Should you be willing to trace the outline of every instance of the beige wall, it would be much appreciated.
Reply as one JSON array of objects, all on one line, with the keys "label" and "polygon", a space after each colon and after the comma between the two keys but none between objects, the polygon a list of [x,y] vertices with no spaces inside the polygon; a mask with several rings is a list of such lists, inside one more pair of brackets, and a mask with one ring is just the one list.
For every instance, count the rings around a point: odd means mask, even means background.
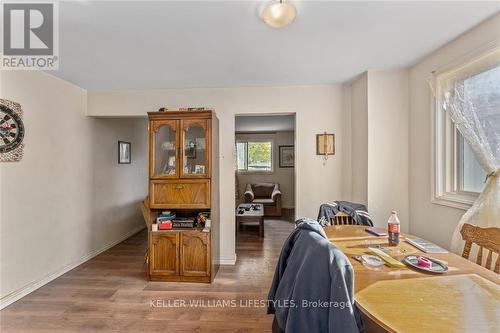
[{"label": "beige wall", "polygon": [[388,218],[392,210],[397,210],[403,231],[409,231],[408,182],[408,115],[409,111],[408,102],[408,72],[404,70],[371,70],[366,72],[350,84],[348,93],[351,103],[346,112],[350,112],[351,144],[351,163],[352,177],[350,197],[352,201],[366,204],[376,226],[385,227]]},{"label": "beige wall", "polygon": [[442,246],[449,248],[452,234],[460,218],[464,214],[464,210],[453,208],[431,203],[431,150],[432,118],[431,107],[432,99],[428,83],[432,71],[444,67],[474,51],[483,47],[492,41],[500,39],[500,13],[431,54],[409,69],[410,107],[409,132],[410,136],[409,178],[410,200],[410,232],[433,241]]},{"label": "beige wall", "polygon": [[[264,113],[289,114],[296,114],[296,194],[296,217],[317,217],[319,205],[323,202],[343,197],[343,182],[344,134],[348,133],[345,128],[342,95],[342,86],[338,85],[317,86],[259,87],[204,89],[180,89],[88,92],[88,114],[96,116],[145,116],[146,112],[155,110],[165,105],[171,108],[194,105],[212,107],[216,110],[220,123],[221,229],[221,259],[224,264],[235,260],[234,215],[235,198],[234,193],[235,186],[234,167],[234,147],[235,115]],[[325,131],[336,134],[336,155],[331,157],[325,165],[322,158],[316,155],[315,134]]]},{"label": "beige wall", "polygon": [[350,113],[350,131],[351,149],[350,153],[351,159],[351,174],[352,180],[351,187],[350,200],[368,205],[368,83],[367,74],[365,73],[352,83],[350,87],[350,110],[345,111]]},{"label": "beige wall", "polygon": [[[142,228],[143,224],[138,207],[139,200],[145,196],[147,187],[146,160],[146,123],[144,119],[127,120],[93,119],[85,116],[87,96],[85,91],[73,85],[42,72],[28,71],[7,71],[2,73],[2,88],[0,96],[20,103],[23,108],[26,131],[25,142],[26,146],[23,160],[15,163],[2,163],[0,171],[1,239],[1,288],[2,306],[35,289],[62,273]],[[117,165],[117,140],[132,141],[132,165]]]},{"label": "beige wall", "polygon": [[391,210],[397,210],[401,225],[402,231],[407,232],[409,228],[408,177],[408,156],[409,152],[408,137],[408,120],[409,114],[408,97],[408,70],[378,70],[376,71],[368,71],[368,208],[375,225],[385,227]]},{"label": "beige wall", "polygon": [[295,208],[295,181],[294,168],[279,168],[279,145],[294,145],[294,131],[280,131],[272,134],[237,134],[235,139],[259,139],[268,138],[274,140],[273,153],[273,161],[274,171],[271,173],[238,173],[240,202],[244,201],[243,195],[245,191],[246,184],[251,183],[265,182],[274,183],[279,183],[282,194],[282,208]]}]

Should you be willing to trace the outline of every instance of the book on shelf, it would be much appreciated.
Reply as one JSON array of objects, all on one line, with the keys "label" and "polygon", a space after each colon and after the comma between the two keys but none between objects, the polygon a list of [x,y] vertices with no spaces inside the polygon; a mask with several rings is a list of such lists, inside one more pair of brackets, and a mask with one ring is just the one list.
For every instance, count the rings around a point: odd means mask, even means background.
[{"label": "book on shelf", "polygon": [[192,219],[182,218],[178,218],[180,219],[176,219],[172,220],[172,224],[174,228],[194,228],[195,226],[194,220]]},{"label": "book on shelf", "polygon": [[176,214],[173,212],[167,211],[169,212],[164,212],[160,213],[156,220],[156,221],[158,224],[163,222],[170,221],[174,220],[176,218]]},{"label": "book on shelf", "polygon": [[158,223],[158,230],[170,230],[174,227],[173,226],[171,221],[163,221],[165,222]]}]

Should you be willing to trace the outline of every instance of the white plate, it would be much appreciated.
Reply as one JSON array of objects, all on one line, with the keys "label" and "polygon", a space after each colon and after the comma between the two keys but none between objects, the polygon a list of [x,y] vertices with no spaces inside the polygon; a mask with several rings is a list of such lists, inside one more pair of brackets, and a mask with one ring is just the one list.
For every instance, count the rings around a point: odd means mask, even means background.
[{"label": "white plate", "polygon": [[371,266],[377,267],[380,266],[384,265],[384,261],[380,258],[378,256],[372,255],[363,255],[361,256],[364,262]]}]

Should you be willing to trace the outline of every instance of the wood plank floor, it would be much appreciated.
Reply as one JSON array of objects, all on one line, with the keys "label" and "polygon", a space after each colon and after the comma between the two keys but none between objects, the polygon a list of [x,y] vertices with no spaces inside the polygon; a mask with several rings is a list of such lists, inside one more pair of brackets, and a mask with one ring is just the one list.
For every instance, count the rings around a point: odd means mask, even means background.
[{"label": "wood plank floor", "polygon": [[[265,300],[283,242],[293,228],[293,224],[284,220],[265,218],[265,239],[258,237],[258,226],[249,226],[239,234],[236,249],[238,258],[236,266],[222,266],[212,284],[147,282],[143,263],[147,235],[145,230],[67,273],[15,303],[0,312],[0,329],[1,333],[16,332],[201,332],[271,332],[272,317],[266,314],[266,308],[252,306],[248,302]],[[187,302],[185,307],[175,307],[175,300]],[[205,306],[194,306],[195,302],[204,302]]]}]

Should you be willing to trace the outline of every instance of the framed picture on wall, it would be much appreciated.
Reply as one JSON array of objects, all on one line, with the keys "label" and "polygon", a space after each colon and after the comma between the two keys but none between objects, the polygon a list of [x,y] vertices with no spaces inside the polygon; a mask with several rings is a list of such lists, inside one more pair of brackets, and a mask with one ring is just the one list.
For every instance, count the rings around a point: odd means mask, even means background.
[{"label": "framed picture on wall", "polygon": [[294,153],[294,146],[292,145],[286,145],[282,146],[279,146],[279,167],[282,168],[290,168],[294,167],[295,154]]},{"label": "framed picture on wall", "polygon": [[322,155],[326,156],[331,155],[335,155],[335,135],[333,134],[329,134],[325,132],[324,134],[317,134],[316,137],[316,154],[318,155]]},{"label": "framed picture on wall", "polygon": [[131,144],[130,142],[118,141],[118,163],[121,164],[131,164]]}]

